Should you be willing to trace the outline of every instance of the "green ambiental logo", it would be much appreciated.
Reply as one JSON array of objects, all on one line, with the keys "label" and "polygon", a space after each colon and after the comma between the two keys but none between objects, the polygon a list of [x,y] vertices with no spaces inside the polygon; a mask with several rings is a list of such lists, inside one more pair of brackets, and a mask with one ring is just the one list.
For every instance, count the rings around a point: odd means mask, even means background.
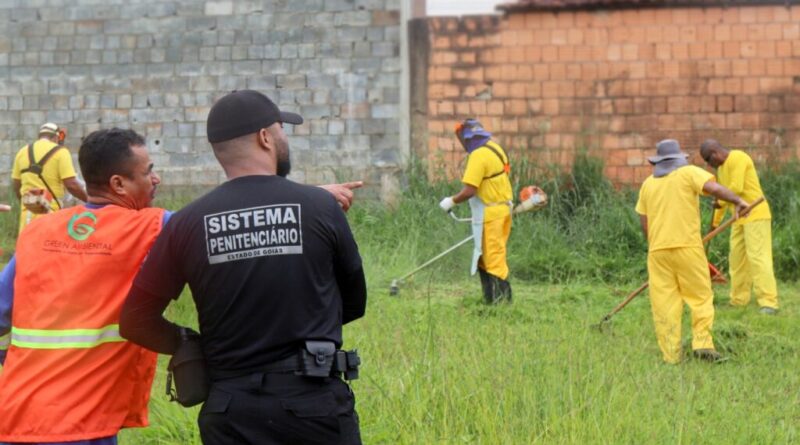
[{"label": "green ambiental logo", "polygon": [[[92,213],[87,211],[73,216],[68,223],[68,235],[72,238],[78,241],[86,240],[96,229],[90,224],[96,223],[97,217]],[[85,223],[77,223],[83,218],[87,218],[91,220],[91,223],[83,222]]]}]

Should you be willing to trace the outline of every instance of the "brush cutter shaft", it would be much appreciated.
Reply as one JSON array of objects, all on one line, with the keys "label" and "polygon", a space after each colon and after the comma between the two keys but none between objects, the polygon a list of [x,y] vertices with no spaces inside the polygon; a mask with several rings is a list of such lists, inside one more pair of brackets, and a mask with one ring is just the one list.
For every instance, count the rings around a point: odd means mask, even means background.
[{"label": "brush cutter shaft", "polygon": [[[641,286],[631,293],[609,313],[601,319],[601,323],[606,322],[649,286],[649,281],[645,281]],[[705,235],[702,240],[702,243],[705,244],[732,224],[738,218],[734,217],[726,221],[714,230]],[[752,203],[745,209],[748,213],[756,206],[765,201],[764,197],[760,197]]]},{"label": "brush cutter shaft", "polygon": [[448,213],[455,221],[460,222],[471,222],[473,218],[469,217],[463,218],[459,217],[451,210],[449,210]]},{"label": "brush cutter shaft", "polygon": [[459,242],[431,259],[418,267],[417,268],[398,278],[397,281],[402,281],[417,272],[433,263],[446,255],[464,244],[465,244],[473,239],[472,234],[470,236]]},{"label": "brush cutter shaft", "polygon": [[620,303],[609,313],[605,316],[601,322],[607,321],[614,315],[627,305],[631,300],[637,296],[647,288],[649,287],[649,281],[644,283],[638,288],[632,292]]},{"label": "brush cutter shaft", "polygon": [[[702,241],[704,244],[708,242],[713,238],[732,224],[738,219],[734,217],[732,217],[712,231],[705,235]],[[762,203],[765,199],[764,197],[760,197],[750,204],[751,205],[745,209],[748,213],[756,206]]]}]

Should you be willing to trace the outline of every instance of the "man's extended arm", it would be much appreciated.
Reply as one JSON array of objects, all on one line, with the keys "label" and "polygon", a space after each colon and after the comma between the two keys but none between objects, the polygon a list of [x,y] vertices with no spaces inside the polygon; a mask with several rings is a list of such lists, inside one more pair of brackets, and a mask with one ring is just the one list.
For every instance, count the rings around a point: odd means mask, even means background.
[{"label": "man's extended arm", "polygon": [[358,270],[352,273],[347,273],[337,270],[336,277],[342,300],[342,311],[343,325],[364,316],[365,312],[367,297],[367,292],[365,278],[363,268],[359,268]]},{"label": "man's extended arm", "polygon": [[722,205],[715,198],[713,206],[713,211],[711,223],[711,231],[718,226],[724,218],[724,217],[727,212],[727,205]]},{"label": "man's extended arm", "polygon": [[[164,228],[151,249],[128,294],[120,315],[120,334],[125,338],[148,349],[165,354],[173,354],[180,343],[179,327],[163,318],[164,310],[174,298],[179,296],[186,282],[175,268],[175,261],[172,256],[169,242],[171,213],[164,212]],[[158,282],[159,286],[153,286],[148,283]],[[152,292],[152,289],[160,289],[159,293]],[[139,285],[143,282],[149,285]]]},{"label": "man's extended arm", "polygon": [[145,348],[164,354],[173,354],[180,343],[180,337],[179,326],[168,321],[162,315],[171,300],[158,297],[134,284],[131,289],[123,306],[120,318],[120,334],[125,338]]},{"label": "man's extended arm", "polygon": [[335,245],[335,255],[333,259],[334,276],[339,289],[342,302],[342,320],[343,324],[350,322],[363,316],[365,312],[367,295],[366,285],[362,263],[358,248],[344,213],[339,209],[331,206],[324,222],[329,225]]},{"label": "man's extended arm", "polygon": [[477,192],[477,188],[471,185],[465,184],[462,188],[457,194],[453,196],[453,201],[457,204],[467,200],[474,196]]},{"label": "man's extended arm", "polygon": [[477,188],[471,185],[465,184],[461,190],[455,195],[446,197],[440,201],[439,205],[444,211],[449,211],[457,204],[467,200],[473,197],[477,193]]},{"label": "man's extended arm", "polygon": [[320,185],[319,187],[324,189],[332,194],[343,210],[347,211],[352,204],[354,196],[353,190],[363,187],[363,181],[354,181],[338,184],[334,184]]},{"label": "man's extended arm", "polygon": [[63,179],[64,185],[71,194],[81,201],[86,202],[88,199],[87,195],[84,189],[80,183],[75,177]]},{"label": "man's extended arm", "polygon": [[724,201],[730,202],[735,205],[735,215],[738,217],[747,216],[742,212],[750,205],[736,194],[727,188],[713,180],[708,180],[703,186],[703,191],[706,193]]}]

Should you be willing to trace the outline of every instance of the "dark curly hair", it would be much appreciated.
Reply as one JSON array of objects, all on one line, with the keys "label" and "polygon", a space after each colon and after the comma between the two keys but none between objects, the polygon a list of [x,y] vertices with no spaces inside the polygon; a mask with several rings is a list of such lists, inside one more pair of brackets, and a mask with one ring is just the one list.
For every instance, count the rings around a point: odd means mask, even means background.
[{"label": "dark curly hair", "polygon": [[116,175],[122,175],[129,177],[131,173],[131,167],[130,162],[134,155],[131,146],[145,145],[144,137],[129,129],[112,128],[91,132],[83,141],[80,147],[78,157],[80,168],[88,187],[103,187],[107,185],[111,176]]}]

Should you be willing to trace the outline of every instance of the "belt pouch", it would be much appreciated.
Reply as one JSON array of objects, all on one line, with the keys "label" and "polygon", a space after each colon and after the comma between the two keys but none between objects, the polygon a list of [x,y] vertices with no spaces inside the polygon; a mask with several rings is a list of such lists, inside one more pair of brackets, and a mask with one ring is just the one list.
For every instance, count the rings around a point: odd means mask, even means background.
[{"label": "belt pouch", "polygon": [[333,341],[318,341],[308,340],[304,342],[304,347],[301,351],[301,375],[312,377],[330,377],[332,369],[336,347]]}]

